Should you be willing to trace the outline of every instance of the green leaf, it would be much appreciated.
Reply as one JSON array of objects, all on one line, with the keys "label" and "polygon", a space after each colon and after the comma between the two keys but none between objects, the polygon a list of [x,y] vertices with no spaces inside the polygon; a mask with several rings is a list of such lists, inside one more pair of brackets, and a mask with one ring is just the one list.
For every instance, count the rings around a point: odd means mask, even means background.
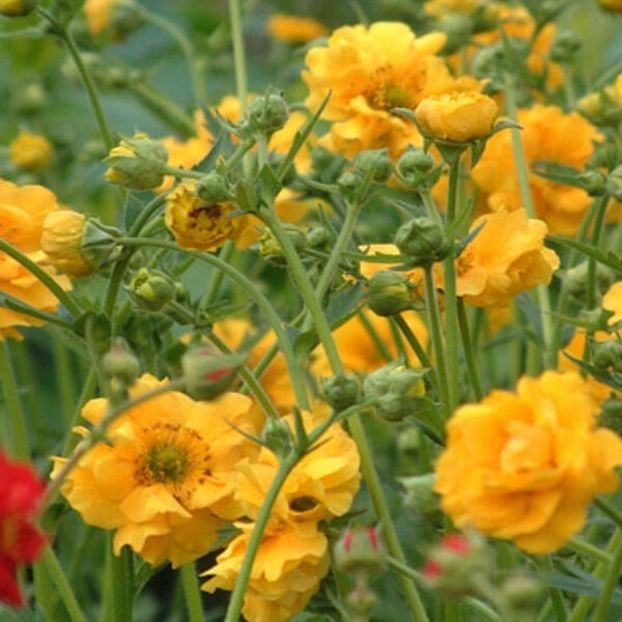
[{"label": "green leaf", "polygon": [[568,186],[585,189],[585,185],[581,179],[579,171],[571,167],[565,166],[551,162],[537,161],[532,164],[531,169],[535,174],[548,180]]},{"label": "green leaf", "polygon": [[326,307],[326,316],[331,326],[338,327],[353,315],[360,304],[364,294],[364,289],[360,283],[355,283],[357,284],[346,286],[343,290],[332,297],[329,301]]},{"label": "green leaf", "polygon": [[581,359],[576,358],[565,352],[563,352],[564,356],[598,381],[616,390],[622,390],[622,374],[614,372],[610,372],[596,368],[592,365]]},{"label": "green leaf", "polygon": [[563,247],[575,250],[620,273],[622,273],[622,258],[611,251],[604,251],[598,248],[577,240],[556,236],[548,236],[546,238]]},{"label": "green leaf", "polygon": [[269,164],[265,164],[262,168],[258,176],[258,180],[260,185],[258,194],[261,203],[270,207],[273,205],[275,198],[283,186],[281,182],[272,169]]}]

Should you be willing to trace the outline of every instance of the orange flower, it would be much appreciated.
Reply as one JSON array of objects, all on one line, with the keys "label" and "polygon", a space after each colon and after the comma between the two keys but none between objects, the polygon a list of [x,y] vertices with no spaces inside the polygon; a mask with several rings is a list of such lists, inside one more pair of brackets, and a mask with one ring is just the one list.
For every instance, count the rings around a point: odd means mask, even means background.
[{"label": "orange flower", "polygon": [[[19,187],[10,182],[0,179],[0,238],[12,244],[38,264],[44,265],[46,258],[41,248],[41,239],[44,221],[47,215],[59,209],[56,197],[50,190],[41,186],[29,185]],[[6,254],[0,252],[0,292],[7,294],[37,309],[47,312],[55,312],[58,306],[58,301],[43,284],[18,262]],[[5,337],[22,338],[14,326],[40,326],[43,322],[32,317],[4,308],[0,308],[0,341]],[[65,276],[57,276],[56,281],[65,289],[70,289],[70,282]],[[49,269],[49,273],[54,275],[53,270]]]},{"label": "orange flower", "polygon": [[622,320],[622,280],[613,284],[604,295],[602,305],[605,310],[613,312],[613,315],[608,320],[608,325],[613,326]]},{"label": "orange flower", "polygon": [[[521,134],[527,166],[537,161],[550,162],[582,170],[593,153],[593,142],[601,137],[595,128],[575,112],[566,114],[557,106],[539,106],[519,111],[518,121],[522,128]],[[499,132],[488,140],[483,156],[472,172],[472,178],[486,196],[488,207],[495,211],[503,208],[516,209],[522,205],[514,161],[511,132]],[[537,217],[545,221],[552,234],[574,235],[592,201],[583,189],[558,184],[529,172],[529,182]]]},{"label": "orange flower", "polygon": [[267,24],[267,31],[269,35],[275,39],[289,43],[304,43],[323,36],[327,33],[327,29],[320,23],[314,19],[283,14],[275,14],[268,19]]},{"label": "orange flower", "polygon": [[559,267],[559,259],[554,251],[544,247],[544,240],[547,230],[545,223],[539,220],[529,219],[523,209],[511,212],[501,211],[494,214],[485,215],[475,220],[470,230],[482,227],[456,260],[457,282],[457,294],[463,297],[467,303],[482,307],[504,307],[509,305],[517,294],[541,284],[550,282],[553,271]]},{"label": "orange flower", "polygon": [[585,524],[587,507],[596,495],[615,491],[619,483],[614,468],[622,464],[622,441],[612,430],[596,429],[597,404],[592,398],[584,380],[578,374],[549,371],[537,378],[521,378],[516,392],[494,391],[479,403],[461,406],[447,424],[447,444],[436,465],[437,481],[435,489],[442,497],[442,508],[461,529],[470,525],[493,537],[513,540],[517,546],[530,553],[542,554],[557,550]]}]

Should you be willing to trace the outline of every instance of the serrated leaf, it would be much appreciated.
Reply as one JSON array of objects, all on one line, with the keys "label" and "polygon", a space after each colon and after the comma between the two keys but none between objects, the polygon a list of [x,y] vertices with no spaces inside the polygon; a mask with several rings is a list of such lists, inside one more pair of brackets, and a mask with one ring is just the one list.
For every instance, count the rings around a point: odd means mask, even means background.
[{"label": "serrated leaf", "polygon": [[364,294],[364,287],[359,283],[347,287],[343,290],[332,297],[328,303],[325,310],[326,316],[331,326],[339,326],[351,316],[354,314],[361,301]]},{"label": "serrated leaf", "polygon": [[609,251],[604,251],[598,248],[577,240],[556,236],[547,236],[547,238],[563,247],[579,251],[579,252],[616,271],[622,274],[622,259],[617,255]]},{"label": "serrated leaf", "polygon": [[616,390],[622,390],[622,374],[598,369],[589,363],[580,359],[576,358],[564,351],[563,354],[567,358],[598,381]]}]

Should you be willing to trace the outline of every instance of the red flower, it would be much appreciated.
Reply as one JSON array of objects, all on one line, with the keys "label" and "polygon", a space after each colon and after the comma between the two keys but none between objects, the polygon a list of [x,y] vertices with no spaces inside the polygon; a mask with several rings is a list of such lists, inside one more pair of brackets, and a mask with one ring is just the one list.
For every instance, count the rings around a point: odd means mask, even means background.
[{"label": "red flower", "polygon": [[13,606],[20,606],[23,602],[17,584],[15,576],[17,566],[34,561],[38,556],[45,542],[45,537],[31,524],[44,490],[43,486],[29,465],[9,462],[0,451],[0,601]]}]

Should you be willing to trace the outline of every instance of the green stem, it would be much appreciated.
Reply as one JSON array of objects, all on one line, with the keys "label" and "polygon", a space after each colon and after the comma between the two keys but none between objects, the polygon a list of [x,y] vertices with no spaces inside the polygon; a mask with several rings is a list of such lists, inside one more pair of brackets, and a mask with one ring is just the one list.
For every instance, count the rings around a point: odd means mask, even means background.
[{"label": "green stem", "polygon": [[190,563],[183,565],[180,569],[181,578],[188,614],[188,622],[204,622],[203,610],[200,591],[195,567],[194,563]]},{"label": "green stem", "polygon": [[4,299],[2,306],[17,312],[40,320],[45,323],[55,325],[71,332],[74,332],[74,326],[70,323],[63,320],[56,316],[37,309],[26,304],[17,299],[5,293],[1,295],[5,298]]},{"label": "green stem", "polygon": [[[457,305],[455,260],[452,253],[443,262],[445,314],[445,334],[447,377],[447,386],[448,408],[452,413],[457,406],[459,401],[459,356],[458,313]],[[460,163],[458,159],[450,164],[449,173],[449,184],[447,204],[447,226],[451,226],[456,218],[457,195],[458,184],[460,175]]]},{"label": "green stem", "polygon": [[246,112],[247,106],[247,78],[243,39],[240,4],[240,0],[228,0],[233,50],[236,82],[236,90],[240,105],[242,115]]},{"label": "green stem", "polygon": [[[224,276],[223,271],[215,270],[211,277],[208,288],[199,306],[202,309],[206,309],[217,300]],[[228,240],[219,251],[219,258],[224,262],[229,263],[235,250],[234,243],[230,240]]]},{"label": "green stem", "polygon": [[73,448],[77,442],[77,438],[72,429],[79,424],[82,407],[94,393],[97,386],[98,379],[96,367],[92,365],[84,382],[80,396],[75,406],[71,419],[71,423],[63,447],[62,455],[67,455]]},{"label": "green stem", "polygon": [[[119,556],[111,555],[112,603],[113,618],[115,622],[132,622],[133,595],[133,554],[131,550],[128,546],[124,546],[121,550]],[[112,546],[112,540],[109,545]]]},{"label": "green stem", "polygon": [[61,411],[64,418],[69,424],[73,405],[75,402],[75,386],[74,381],[75,377],[72,368],[72,360],[70,352],[63,342],[56,334],[53,343],[53,352],[56,375],[56,382]]},{"label": "green stem", "polygon": [[79,316],[82,312],[80,308],[70,295],[65,292],[49,273],[14,246],[0,238],[0,249],[19,263],[35,276],[66,308],[75,317]]},{"label": "green stem", "polygon": [[44,551],[42,561],[52,581],[56,587],[58,594],[66,609],[71,622],[87,622],[77,601],[69,583],[57,558],[50,546],[47,546]]},{"label": "green stem", "polygon": [[611,563],[611,556],[603,550],[587,541],[577,537],[573,537],[568,541],[567,546],[577,552],[593,558],[598,561],[605,563]]},{"label": "green stem", "polygon": [[[606,575],[603,586],[600,592],[592,618],[592,622],[605,622],[607,615],[610,610],[610,603],[613,592],[618,584],[622,568],[622,539],[616,545],[613,551],[613,556]],[[618,532],[622,531],[618,528]]]},{"label": "green stem", "polygon": [[220,270],[240,285],[245,292],[253,299],[265,315],[274,331],[279,344],[287,363],[297,401],[304,408],[308,407],[308,401],[304,379],[296,358],[290,341],[278,315],[267,298],[259,289],[256,284],[236,269],[218,257],[205,253],[201,253],[181,248],[175,243],[163,240],[136,238],[121,238],[117,242],[130,246],[147,246],[163,248],[173,252],[182,253],[194,256],[197,260],[207,263]]},{"label": "green stem", "polygon": [[607,501],[601,497],[596,497],[593,502],[595,506],[599,509],[606,515],[615,523],[618,528],[622,529],[622,513],[614,507]]},{"label": "green stem", "polygon": [[[558,622],[566,622],[567,615],[562,593],[558,588],[551,586],[548,589],[548,593],[551,601],[554,614]],[[546,556],[539,561],[539,565],[551,573],[555,571],[551,556]]]},{"label": "green stem", "polygon": [[242,564],[239,571],[231,597],[224,622],[238,622],[254,561],[270,517],[271,512],[279,493],[289,474],[297,462],[297,456],[293,455],[282,462],[275,476],[263,502],[249,540]]},{"label": "green stem", "polygon": [[166,195],[158,195],[146,205],[129,228],[128,235],[132,236],[140,234],[141,231],[151,217],[166,200]]},{"label": "green stem", "polygon": [[[517,178],[521,199],[529,218],[533,219],[537,217],[533,201],[529,179],[529,173],[519,128],[512,127],[511,130],[513,151]],[[557,364],[557,353],[553,350],[554,338],[554,331],[552,319],[550,296],[548,288],[544,285],[539,285],[536,290],[536,295],[541,321],[544,350],[543,357],[546,367],[555,368]],[[517,111],[515,85],[515,77],[506,73],[506,104],[508,115],[513,121],[517,121]]]},{"label": "green stem", "polygon": [[471,384],[473,389],[476,401],[480,401],[483,396],[478,368],[470,336],[468,322],[466,314],[464,302],[460,299],[458,302],[458,319],[461,336]]},{"label": "green stem", "polygon": [[30,448],[27,430],[15,375],[11,359],[11,355],[7,341],[0,342],[0,386],[1,386],[10,427],[12,442],[5,449],[9,451],[14,457],[20,460],[28,460],[30,456]]},{"label": "green stem", "polygon": [[184,32],[174,23],[158,14],[143,9],[143,14],[146,21],[168,33],[177,43],[187,63],[193,88],[196,103],[199,104],[205,100],[206,94],[204,82],[200,72],[199,65],[195,57],[195,52],[192,44]]},{"label": "green stem", "polygon": [[[604,230],[605,217],[609,200],[608,194],[598,198],[594,223],[591,238],[592,246],[599,248]],[[593,258],[589,256],[588,261],[586,291],[586,306],[587,310],[592,310],[596,306],[598,297],[597,284],[597,261]]]},{"label": "green stem", "polygon": [[445,358],[440,316],[437,294],[432,271],[432,265],[424,267],[426,298],[426,308],[428,319],[428,327],[431,334],[432,343],[437,364],[440,392],[439,396],[443,403],[446,410],[447,419],[451,416],[452,411],[450,407],[448,395],[448,372]]}]

